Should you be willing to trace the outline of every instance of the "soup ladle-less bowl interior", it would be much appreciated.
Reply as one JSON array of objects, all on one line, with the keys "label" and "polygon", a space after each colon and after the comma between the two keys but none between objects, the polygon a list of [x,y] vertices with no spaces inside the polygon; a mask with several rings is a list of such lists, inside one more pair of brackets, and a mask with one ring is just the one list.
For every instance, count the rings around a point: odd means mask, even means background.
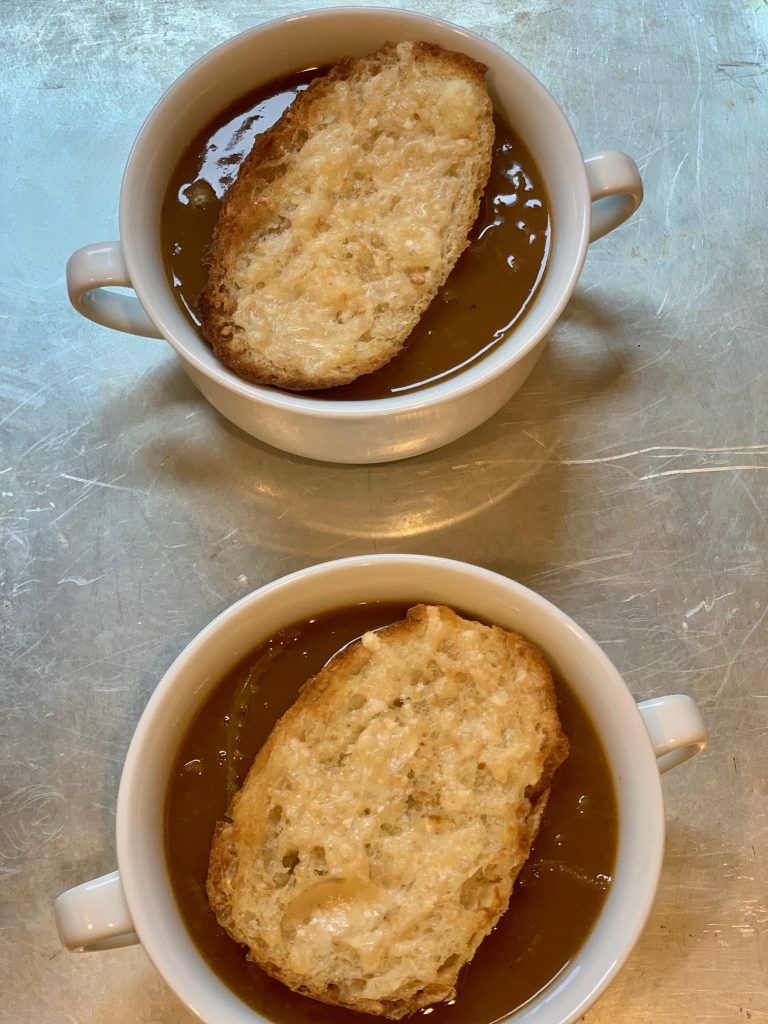
[{"label": "soup ladle-less bowl interior", "polygon": [[[140,131],[127,164],[120,195],[120,242],[99,243],[77,251],[67,266],[71,301],[84,316],[124,331],[168,340],[199,390],[220,412],[248,433],[286,451],[324,461],[366,463],[390,461],[430,451],[468,432],[492,415],[518,389],[534,366],[546,337],[576,285],[589,243],[623,222],[642,201],[642,185],[634,162],[624,154],[604,151],[584,160],[569,124],[554,100],[530,73],[497,46],[464,29],[420,14],[377,8],[335,8],[290,16],[238,35],[199,60],[162,97]],[[168,182],[184,150],[200,129],[250,90],[302,68],[326,66],[345,56],[365,55],[388,41],[419,39],[463,52],[488,66],[487,83],[496,109],[521,137],[536,160],[548,193],[553,226],[548,267],[531,307],[499,346],[460,374],[417,393],[363,401],[332,401],[292,394],[246,382],[222,365],[178,306],[167,281],[160,242],[160,213]],[[108,285],[132,286],[139,300],[108,291]]]},{"label": "soup ladle-less bowl interior", "polygon": [[607,657],[575,623],[547,601],[526,588],[492,572],[451,560],[415,555],[382,555],[346,559],[308,568],[269,585],[239,601],[205,628],[171,666],[152,696],[134,734],[123,771],[118,798],[117,841],[119,871],[69,891],[57,900],[57,921],[63,943],[75,950],[110,948],[139,940],[169,985],[207,1024],[255,1024],[263,1018],[239,1000],[212,971],[187,932],[174,898],[166,861],[164,838],[166,794],[176,753],[193,720],[223,675],[242,657],[287,625],[339,607],[365,601],[421,601],[451,605],[481,619],[520,632],[539,647],[588,712],[601,739],[611,771],[618,804],[618,847],[612,885],[588,940],[559,976],[509,1018],[517,1024],[569,1024],[580,1017],[608,984],[629,955],[650,910],[660,870],[664,840],[663,801],[658,773],[694,755],[706,742],[706,732],[694,702],[683,696],[664,697],[638,706]]}]

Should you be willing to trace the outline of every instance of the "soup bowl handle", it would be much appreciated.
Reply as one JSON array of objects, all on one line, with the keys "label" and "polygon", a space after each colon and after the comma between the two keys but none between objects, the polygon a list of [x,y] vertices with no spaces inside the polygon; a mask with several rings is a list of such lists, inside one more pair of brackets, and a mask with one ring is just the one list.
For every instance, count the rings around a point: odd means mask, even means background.
[{"label": "soup bowl handle", "polygon": [[77,886],[61,894],[55,901],[55,916],[58,933],[63,945],[72,952],[90,952],[117,948],[138,943],[139,939],[135,931],[118,872],[116,871]]},{"label": "soup bowl handle", "polygon": [[643,185],[636,163],[629,155],[616,151],[600,151],[588,157],[584,161],[592,204],[591,226],[589,239],[590,243],[602,237],[626,221],[639,207],[643,198]]},{"label": "soup bowl handle", "polygon": [[675,694],[640,702],[638,706],[656,756],[660,774],[688,760],[704,748],[709,740],[707,730],[698,707],[690,697],[680,694]]},{"label": "soup bowl handle", "polygon": [[67,263],[67,287],[71,303],[80,314],[101,325],[132,334],[155,338],[163,338],[161,333],[150,318],[137,298],[111,291],[110,286],[132,288],[120,241],[108,241],[85,246],[72,254]]}]

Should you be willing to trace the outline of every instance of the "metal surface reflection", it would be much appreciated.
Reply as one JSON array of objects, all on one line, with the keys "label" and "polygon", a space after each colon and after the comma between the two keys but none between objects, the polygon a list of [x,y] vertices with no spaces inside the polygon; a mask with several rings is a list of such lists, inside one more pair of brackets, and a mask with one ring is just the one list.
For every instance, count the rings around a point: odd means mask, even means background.
[{"label": "metal surface reflection", "polygon": [[51,899],[63,889],[114,868],[114,808],[121,764],[140,711],[164,670],[192,636],[232,601],[267,581],[322,559],[396,549],[457,557],[504,572],[546,595],[597,639],[639,697],[678,691],[695,696],[710,727],[712,744],[668,785],[667,859],[653,916],[629,964],[588,1016],[589,1024],[648,1024],[666,1020],[723,1024],[764,1018],[768,841],[765,668],[768,603],[765,250],[768,6],[759,2],[553,4],[543,1],[423,4],[423,9],[486,34],[529,67],[561,102],[583,146],[616,146],[638,158],[647,194],[638,216],[590,248],[581,284],[533,374],[508,406],[478,430],[439,452],[399,464],[369,467],[320,466],[267,449],[227,424],[199,397],[165,344],[108,332],[76,315],[66,300],[63,265],[71,250],[93,238],[117,236],[117,194],[131,139],[161,92],[201,53],[253,23],[289,12],[282,2],[113,0],[109,5],[72,1],[4,5],[2,51],[8,159],[0,166],[7,243],[2,249],[4,359],[0,374],[3,713],[0,866],[5,911],[0,972],[8,1021],[192,1024],[193,1016],[177,1003],[139,948],[73,959],[58,948]]}]

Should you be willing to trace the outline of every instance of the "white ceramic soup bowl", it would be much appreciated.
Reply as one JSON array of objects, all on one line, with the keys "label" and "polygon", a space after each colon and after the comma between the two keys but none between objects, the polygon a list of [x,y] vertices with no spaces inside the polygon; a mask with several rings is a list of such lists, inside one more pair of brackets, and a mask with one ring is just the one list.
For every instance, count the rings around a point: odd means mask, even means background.
[{"label": "white ceramic soup bowl", "polygon": [[[167,90],[144,123],[129,157],[120,193],[120,241],[97,243],[76,251],[69,260],[67,274],[70,301],[84,316],[117,330],[164,339],[172,345],[197,388],[220,412],[246,432],[282,450],[319,460],[352,463],[373,463],[401,459],[435,449],[467,433],[497,411],[523,383],[541,353],[545,338],[574,290],[590,243],[626,220],[642,201],[642,184],[634,161],[619,152],[602,152],[584,159],[566,117],[543,86],[505,51],[465,29],[419,14],[378,8],[334,8],[289,16],[243,33],[202,57]],[[548,190],[553,227],[548,268],[535,301],[500,346],[454,378],[412,394],[365,401],[322,400],[248,383],[222,365],[177,305],[165,275],[160,242],[160,212],[169,177],[190,140],[223,109],[249,91],[296,70],[327,65],[344,56],[366,54],[386,42],[417,38],[464,52],[489,66],[487,81],[495,105],[526,142],[536,160]],[[109,285],[132,287],[137,299],[108,290]]]},{"label": "white ceramic soup bowl", "polygon": [[614,880],[601,913],[583,948],[555,980],[509,1019],[516,1024],[566,1024],[579,1018],[601,993],[625,961],[644,926],[656,889],[664,847],[664,812],[659,773],[688,759],[706,744],[706,732],[695,703],[687,696],[675,695],[636,704],[613,665],[590,637],[562,612],[534,592],[493,572],[455,561],[419,555],[371,555],[330,562],[302,570],[266,586],[237,602],[206,627],[173,663],[149,701],[130,744],[119,788],[117,815],[117,857],[120,870],[65,892],[56,902],[57,923],[62,941],[71,950],[88,951],[140,942],[171,988],[207,1024],[261,1024],[262,1018],[238,999],[211,970],[193,943],[177,910],[167,871],[163,838],[165,798],[174,759],[184,736],[203,703],[229,668],[281,628],[328,610],[367,600],[420,601],[448,604],[521,633],[538,645],[587,709],[602,739],[613,777],[619,807],[619,840]]}]

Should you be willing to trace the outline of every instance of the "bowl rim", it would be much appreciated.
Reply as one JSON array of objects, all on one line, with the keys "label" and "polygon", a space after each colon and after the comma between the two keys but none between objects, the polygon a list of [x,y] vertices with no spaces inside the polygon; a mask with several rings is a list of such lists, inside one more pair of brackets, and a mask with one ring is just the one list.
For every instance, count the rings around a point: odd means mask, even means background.
[{"label": "bowl rim", "polygon": [[[593,663],[626,711],[622,740],[626,730],[645,737],[645,742],[631,751],[632,770],[646,788],[642,811],[642,837],[646,847],[642,873],[634,877],[635,889],[613,889],[582,950],[594,941],[599,947],[592,963],[579,964],[580,952],[569,965],[561,982],[553,978],[543,991],[510,1015],[509,1024],[570,1024],[578,1019],[609,985],[628,957],[646,923],[657,889],[664,849],[664,806],[661,782],[651,744],[633,696],[609,658],[587,633],[555,605],[527,587],[496,572],[456,560],[427,555],[403,554],[375,554],[349,557],[310,566],[272,581],[234,602],[203,628],[173,661],[147,703],[130,744],[120,782],[117,806],[117,842],[119,870],[136,929],[150,959],[175,992],[206,1022],[224,1018],[230,1024],[253,1024],[265,1018],[242,1002],[209,967],[188,935],[198,959],[192,964],[162,937],[154,904],[148,904],[141,875],[146,860],[137,858],[137,832],[134,821],[146,804],[146,786],[142,771],[148,750],[152,748],[155,716],[166,715],[179,700],[179,682],[201,649],[215,640],[216,636],[276,597],[298,595],[307,582],[322,576],[341,578],[382,566],[406,574],[406,579],[419,579],[419,570],[473,578],[480,586],[509,595],[568,633],[568,643]],[[608,916],[612,902],[632,912],[620,918],[624,930],[609,932],[610,943],[594,937],[603,920],[606,930],[617,916],[615,907]],[[635,815],[625,811],[618,790],[619,779],[612,764],[620,814],[619,856],[626,821],[636,826]],[[569,1006],[561,986],[581,984],[578,1004]],[[187,929],[177,909],[174,925]],[[164,887],[170,891],[163,854]],[[222,992],[230,997],[224,1014]],[[578,976],[571,971],[576,963]]]},{"label": "bowl rim", "polygon": [[[418,413],[453,402],[499,380],[541,343],[562,313],[578,281],[587,253],[591,203],[585,168],[579,144],[566,115],[549,91],[530,71],[497,44],[457,24],[414,11],[383,6],[333,6],[294,13],[262,23],[230,37],[202,55],[167,87],[146,117],[131,148],[122,179],[119,204],[119,224],[125,259],[134,290],[165,338],[181,358],[202,375],[232,395],[276,409],[321,420],[376,420],[400,413]],[[408,394],[361,400],[311,398],[243,380],[211,354],[207,359],[192,351],[173,324],[146,299],[157,287],[167,289],[167,281],[153,282],[144,262],[132,249],[140,243],[132,207],[143,186],[142,160],[146,147],[154,145],[152,137],[167,108],[174,104],[177,91],[200,75],[209,63],[221,59],[230,48],[265,38],[288,27],[310,25],[314,21],[361,19],[373,24],[392,18],[426,26],[436,26],[505,65],[539,95],[539,100],[561,127],[564,145],[572,157],[573,189],[582,198],[576,213],[577,231],[573,246],[573,260],[561,286],[558,300],[552,304],[537,330],[516,343],[515,332],[488,355],[447,380]],[[190,323],[187,328],[198,342],[200,338]]]}]

